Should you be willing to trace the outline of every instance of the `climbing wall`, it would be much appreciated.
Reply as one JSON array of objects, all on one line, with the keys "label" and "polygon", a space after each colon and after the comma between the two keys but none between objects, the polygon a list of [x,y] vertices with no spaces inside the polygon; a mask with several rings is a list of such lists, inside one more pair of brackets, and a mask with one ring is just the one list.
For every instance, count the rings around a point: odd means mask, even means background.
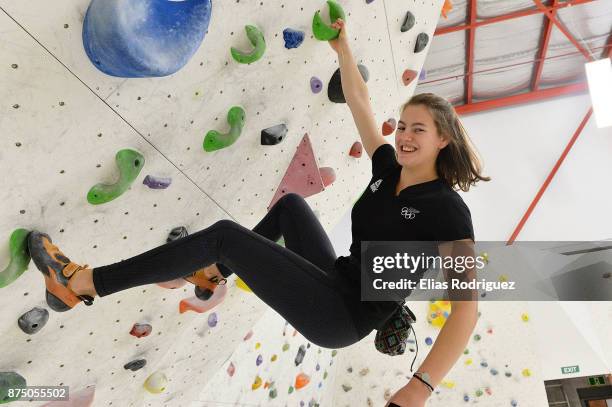
[{"label": "climbing wall", "polygon": [[[338,64],[330,45],[313,39],[310,26],[314,12],[320,8],[325,19],[328,15],[324,2],[214,2],[208,33],[195,54],[183,68],[169,77],[129,79],[109,76],[97,70],[84,53],[81,26],[90,1],[82,0],[59,4],[37,0],[26,2],[0,0],[0,101],[0,168],[5,180],[0,195],[0,271],[9,261],[8,238],[17,228],[44,230],[72,260],[96,267],[125,259],[163,244],[173,227],[184,226],[193,233],[220,219],[232,219],[250,228],[263,216],[304,134],[308,134],[318,165],[334,168],[336,181],[308,200],[328,230],[353,202],[369,178],[370,160],[350,157],[347,152],[358,136],[348,106],[328,101],[325,89]],[[191,284],[172,290],[155,285],[141,286],[96,300],[92,308],[80,303],[76,309],[62,314],[49,310],[49,320],[34,334],[26,334],[18,327],[17,318],[35,307],[45,308],[43,278],[31,262],[22,276],[0,291],[0,330],[5,348],[0,359],[0,370],[20,373],[30,385],[69,385],[71,392],[93,392],[94,405],[213,405],[230,401],[237,403],[330,405],[333,394],[334,358],[345,350],[322,349],[310,343],[250,292],[237,288],[232,278],[224,302],[205,312],[179,312],[179,302],[193,295]],[[401,77],[406,68],[419,71],[428,48],[414,55],[414,42],[421,31],[432,34],[442,2],[376,2],[344,2],[354,56],[370,71],[368,84],[377,123],[395,116],[414,88],[404,86]],[[145,165],[129,189],[112,202],[91,206],[85,197],[94,183],[113,183],[119,176],[115,163],[116,152],[129,148],[142,153]],[[201,145],[208,130],[227,131],[226,114],[232,106],[241,106],[247,114],[243,132],[231,147],[206,153]],[[230,47],[249,49],[244,27],[249,23],[261,28],[268,48],[262,59],[249,65],[237,64],[229,54]],[[275,146],[261,146],[260,131],[280,123],[288,125],[287,137]],[[306,32],[304,42],[296,49],[285,49],[282,31],[288,27]],[[148,175],[172,180],[168,189],[152,189],[142,183]],[[407,10],[416,15],[415,27],[405,33],[399,32]],[[161,393],[146,392],[142,385],[150,375],[159,380]],[[151,332],[142,338],[130,334],[135,324],[150,324]],[[309,86],[313,75],[321,79],[325,90],[315,95]],[[126,363],[146,359],[146,366],[134,371],[123,368]]]},{"label": "climbing wall", "polygon": [[[479,318],[475,329],[463,353],[455,365],[436,388],[427,403],[432,406],[452,406],[477,403],[484,406],[522,406],[537,407],[547,405],[535,335],[530,318],[528,304],[524,302],[482,302],[479,306]],[[407,383],[412,375],[410,370],[417,346],[412,335],[408,350],[404,355],[392,357],[375,352],[374,333],[354,346],[340,353],[337,364],[336,389],[333,405],[340,407],[363,405],[383,405],[396,391]],[[436,339],[450,309],[448,303],[438,302],[413,301],[407,303],[418,319],[414,327],[418,343],[418,355],[413,367],[414,373],[427,355]]]}]

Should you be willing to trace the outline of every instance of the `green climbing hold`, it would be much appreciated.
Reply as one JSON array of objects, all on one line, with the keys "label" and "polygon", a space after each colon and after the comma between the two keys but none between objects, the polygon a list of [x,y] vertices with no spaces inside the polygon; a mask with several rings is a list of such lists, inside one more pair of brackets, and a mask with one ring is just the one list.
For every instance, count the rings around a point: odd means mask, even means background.
[{"label": "green climbing hold", "polygon": [[124,193],[134,181],[144,166],[145,160],[143,154],[131,149],[123,149],[118,151],[115,157],[116,164],[120,173],[119,180],[113,184],[105,184],[99,183],[93,186],[89,191],[87,195],[87,199],[90,204],[96,205],[106,203],[115,199]]},{"label": "green climbing hold", "polygon": [[231,54],[234,59],[238,62],[244,64],[249,64],[254,62],[260,59],[263,55],[266,49],[266,45],[264,36],[262,32],[256,27],[252,25],[246,25],[245,28],[246,34],[249,40],[254,47],[252,51],[248,53],[245,53],[231,46]]},{"label": "green climbing hold", "polygon": [[27,386],[26,379],[17,373],[15,372],[0,372],[0,404],[9,403],[18,399],[17,395],[15,394],[17,389],[25,388]]},{"label": "green climbing hold", "polygon": [[[314,15],[312,25],[313,33],[316,39],[323,41],[329,41],[337,38],[339,34],[339,30],[333,28],[324,22],[320,14],[320,9]],[[332,0],[327,0],[331,24],[333,23],[339,18],[346,22],[344,10],[339,4]]]},{"label": "green climbing hold", "polygon": [[13,231],[9,239],[9,247],[10,261],[8,265],[0,274],[0,288],[7,286],[13,282],[22,274],[27,270],[30,259],[30,256],[27,247],[27,236],[30,231],[25,229],[20,228]]},{"label": "green climbing hold", "polygon": [[331,356],[334,357],[337,355],[337,350],[332,350]]},{"label": "green climbing hold", "polygon": [[234,106],[229,111],[227,117],[227,121],[230,126],[230,130],[229,133],[223,134],[215,130],[212,130],[207,133],[203,143],[203,147],[205,151],[209,152],[221,149],[232,145],[238,138],[240,136],[245,123],[246,115],[245,110],[238,106]]}]

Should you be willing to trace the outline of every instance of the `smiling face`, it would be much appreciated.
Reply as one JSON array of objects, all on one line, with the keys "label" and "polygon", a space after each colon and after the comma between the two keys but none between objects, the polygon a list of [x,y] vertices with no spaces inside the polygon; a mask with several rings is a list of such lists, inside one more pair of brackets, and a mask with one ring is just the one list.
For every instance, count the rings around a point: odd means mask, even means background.
[{"label": "smiling face", "polygon": [[410,168],[414,168],[418,167],[431,168],[435,167],[435,163],[440,150],[445,147],[448,143],[438,132],[433,118],[427,107],[423,105],[408,105],[404,110],[398,122],[395,138],[395,145],[397,153],[398,162],[403,166]]}]

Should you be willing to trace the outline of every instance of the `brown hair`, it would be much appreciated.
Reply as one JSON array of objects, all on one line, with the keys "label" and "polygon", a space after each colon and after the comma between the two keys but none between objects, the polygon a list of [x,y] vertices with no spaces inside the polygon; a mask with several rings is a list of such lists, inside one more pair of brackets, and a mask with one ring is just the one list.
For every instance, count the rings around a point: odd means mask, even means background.
[{"label": "brown hair", "polygon": [[490,177],[481,176],[481,163],[475,149],[452,104],[445,99],[432,93],[424,93],[413,96],[408,102],[403,104],[400,110],[400,116],[408,105],[422,105],[427,107],[434,120],[439,135],[450,138],[449,144],[440,151],[435,164],[438,176],[444,180],[453,188],[457,186],[463,191],[467,192],[471,185],[475,185],[479,181],[491,181]]}]

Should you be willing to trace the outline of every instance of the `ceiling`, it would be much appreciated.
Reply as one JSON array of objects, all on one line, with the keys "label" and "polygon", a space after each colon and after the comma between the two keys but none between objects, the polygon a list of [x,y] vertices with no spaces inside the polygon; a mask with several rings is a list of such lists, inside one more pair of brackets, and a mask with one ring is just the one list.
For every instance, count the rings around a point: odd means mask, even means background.
[{"label": "ceiling", "polygon": [[585,62],[608,56],[612,45],[612,0],[454,0],[446,18],[440,17],[416,93],[431,92],[441,95],[451,101],[460,115],[564,95],[585,92],[587,88],[584,67]]}]

